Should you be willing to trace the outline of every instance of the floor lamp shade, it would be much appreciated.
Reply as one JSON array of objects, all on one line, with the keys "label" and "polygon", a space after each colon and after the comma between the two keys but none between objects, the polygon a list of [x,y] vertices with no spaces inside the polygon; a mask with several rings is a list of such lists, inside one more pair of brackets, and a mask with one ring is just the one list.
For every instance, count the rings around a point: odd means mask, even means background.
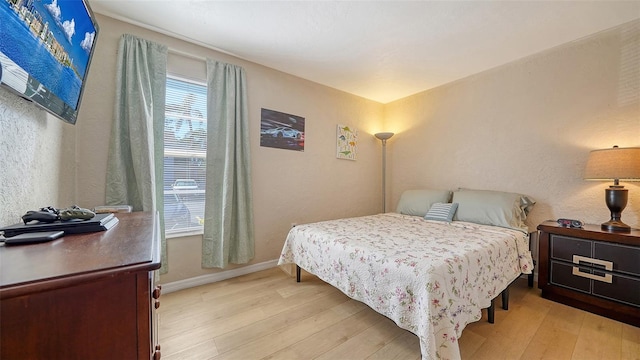
[{"label": "floor lamp shade", "polygon": [[612,181],[615,183],[605,190],[605,197],[606,203],[611,213],[611,219],[601,225],[602,229],[609,231],[630,231],[630,227],[621,221],[621,214],[628,202],[628,190],[618,183],[620,180],[627,181],[640,181],[640,147],[626,148],[620,148],[616,145],[612,148],[591,151],[586,165],[584,179],[589,180]]},{"label": "floor lamp shade", "polygon": [[382,133],[377,133],[373,136],[382,141],[382,147],[383,145],[382,154],[382,208],[383,212],[386,212],[386,143],[388,139],[392,137],[395,134],[391,132],[380,132]]},{"label": "floor lamp shade", "polygon": [[380,132],[382,133],[377,133],[376,132],[375,137],[381,140],[385,141],[392,137],[395,134],[391,132]]}]

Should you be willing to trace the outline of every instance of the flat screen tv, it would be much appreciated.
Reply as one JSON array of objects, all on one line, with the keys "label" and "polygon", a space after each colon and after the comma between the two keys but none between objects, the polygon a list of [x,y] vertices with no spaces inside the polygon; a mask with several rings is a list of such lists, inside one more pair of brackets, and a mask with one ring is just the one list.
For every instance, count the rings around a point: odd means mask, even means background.
[{"label": "flat screen tv", "polygon": [[96,38],[99,30],[93,14],[86,0],[0,0],[0,84],[9,88],[23,97],[32,101],[68,123],[75,124],[90,63],[93,55]]}]

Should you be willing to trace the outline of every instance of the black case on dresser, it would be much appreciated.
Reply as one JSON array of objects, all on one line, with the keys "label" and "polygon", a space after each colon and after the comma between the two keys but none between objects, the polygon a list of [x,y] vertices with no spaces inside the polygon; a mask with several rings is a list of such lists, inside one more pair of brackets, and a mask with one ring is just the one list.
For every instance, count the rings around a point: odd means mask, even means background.
[{"label": "black case on dresser", "polygon": [[555,222],[548,221],[539,225],[540,234],[539,247],[539,273],[538,286],[542,291],[543,297],[585,310],[636,326],[640,326],[640,230],[633,230],[629,233],[609,232],[601,230],[600,226],[587,224],[581,229],[561,227]]}]

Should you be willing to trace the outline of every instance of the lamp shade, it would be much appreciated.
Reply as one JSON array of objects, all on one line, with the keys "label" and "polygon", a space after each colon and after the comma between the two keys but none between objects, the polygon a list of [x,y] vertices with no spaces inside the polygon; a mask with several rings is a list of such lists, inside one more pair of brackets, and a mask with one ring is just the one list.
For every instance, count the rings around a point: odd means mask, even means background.
[{"label": "lamp shade", "polygon": [[640,181],[640,147],[622,148],[615,146],[613,148],[590,151],[585,170],[584,180],[611,180]]},{"label": "lamp shade", "polygon": [[377,133],[376,132],[375,137],[381,140],[387,140],[393,136],[395,134],[392,132],[380,132],[382,133]]}]

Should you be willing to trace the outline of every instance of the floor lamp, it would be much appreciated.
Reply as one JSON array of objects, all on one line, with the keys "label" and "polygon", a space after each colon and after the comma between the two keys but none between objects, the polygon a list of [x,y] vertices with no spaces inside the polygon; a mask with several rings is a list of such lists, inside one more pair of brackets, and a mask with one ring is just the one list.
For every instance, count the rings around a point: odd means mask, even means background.
[{"label": "floor lamp", "polygon": [[386,143],[388,139],[392,137],[395,134],[391,132],[382,132],[377,134],[376,132],[375,137],[381,140],[383,149],[382,150],[382,202],[383,212],[386,212]]}]

